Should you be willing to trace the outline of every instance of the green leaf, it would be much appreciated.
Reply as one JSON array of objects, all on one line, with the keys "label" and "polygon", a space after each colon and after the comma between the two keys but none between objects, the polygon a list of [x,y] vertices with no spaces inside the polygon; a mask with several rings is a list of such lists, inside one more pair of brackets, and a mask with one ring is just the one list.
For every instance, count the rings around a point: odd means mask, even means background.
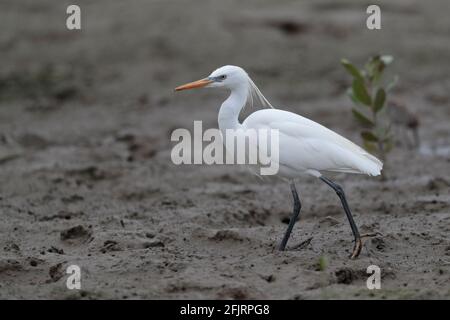
[{"label": "green leaf", "polygon": [[365,68],[367,71],[369,76],[372,76],[375,70],[376,71],[378,69],[381,61],[380,62],[380,57],[377,55],[369,58],[368,62],[366,63]]},{"label": "green leaf", "polygon": [[363,143],[364,149],[371,153],[374,153],[376,150],[376,145],[371,142],[364,140]]},{"label": "green leaf", "polygon": [[377,142],[378,140],[378,139],[372,132],[368,131],[364,131],[360,133],[362,134],[361,135],[365,142],[366,141],[373,142]]},{"label": "green leaf", "polygon": [[357,110],[353,108],[352,111],[353,114],[356,119],[357,120],[364,126],[373,126],[374,124],[373,122],[360,112]]},{"label": "green leaf", "polygon": [[374,104],[374,112],[376,113],[380,111],[383,107],[386,99],[386,93],[383,88],[379,88],[377,91]]},{"label": "green leaf", "polygon": [[[390,63],[390,57],[392,60],[392,57],[388,56],[384,56],[376,55],[371,57],[365,66],[365,68],[367,71],[369,81],[373,83],[374,85],[378,84],[382,77],[383,73],[383,71],[388,63]],[[386,61],[387,63],[384,62]]]},{"label": "green leaf", "polygon": [[362,103],[368,106],[371,106],[371,98],[368,93],[365,86],[363,81],[359,79],[355,79],[353,82],[352,87],[353,93],[356,99]]},{"label": "green leaf", "polygon": [[363,77],[358,69],[346,59],[342,59],[341,62],[342,64],[346,69],[354,78],[359,79],[362,81],[363,81]]},{"label": "green leaf", "polygon": [[319,259],[318,266],[319,266],[319,270],[321,271],[325,271],[328,265],[328,262],[326,257],[325,256],[321,256]]},{"label": "green leaf", "polygon": [[352,88],[348,88],[346,92],[347,94],[350,98],[356,105],[360,105],[360,103],[355,97],[353,93],[353,92]]}]

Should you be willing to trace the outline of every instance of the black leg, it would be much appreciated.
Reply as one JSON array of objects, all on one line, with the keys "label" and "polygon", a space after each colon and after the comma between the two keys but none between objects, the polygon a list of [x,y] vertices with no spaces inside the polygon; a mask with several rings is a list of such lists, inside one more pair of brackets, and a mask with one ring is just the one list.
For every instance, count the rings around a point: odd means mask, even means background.
[{"label": "black leg", "polygon": [[319,178],[329,186],[334,189],[334,190],[340,199],[348,220],[355,239],[355,245],[352,253],[349,257],[353,259],[359,256],[362,246],[361,236],[355,223],[349,207],[342,187],[325,177],[322,176]]},{"label": "black leg", "polygon": [[296,184],[292,181],[290,185],[290,186],[294,201],[294,206],[292,215],[290,219],[288,227],[280,244],[278,248],[280,251],[284,251],[295,223],[299,215],[301,208],[301,204],[295,185]]}]

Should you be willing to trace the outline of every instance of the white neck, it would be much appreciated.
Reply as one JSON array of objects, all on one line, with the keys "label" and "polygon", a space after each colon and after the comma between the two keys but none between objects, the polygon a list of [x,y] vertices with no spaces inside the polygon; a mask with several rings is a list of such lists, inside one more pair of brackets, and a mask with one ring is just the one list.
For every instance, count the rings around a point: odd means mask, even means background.
[{"label": "white neck", "polygon": [[219,129],[223,132],[227,129],[238,129],[241,125],[238,119],[240,112],[246,103],[248,95],[248,89],[244,86],[240,86],[240,87],[232,89],[230,94],[228,98],[222,103],[218,116]]}]

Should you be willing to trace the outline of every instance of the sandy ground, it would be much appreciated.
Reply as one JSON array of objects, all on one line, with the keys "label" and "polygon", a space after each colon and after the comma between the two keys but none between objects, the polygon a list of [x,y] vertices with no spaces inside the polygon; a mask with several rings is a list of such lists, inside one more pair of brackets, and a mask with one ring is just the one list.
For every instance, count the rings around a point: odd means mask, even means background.
[{"label": "sandy ground", "polygon": [[[422,1],[416,0],[382,1],[382,31],[369,31],[365,27],[365,8],[356,1],[245,1],[129,1],[78,1],[82,9],[82,32],[65,30],[66,1],[3,0],[0,4],[0,216],[0,298],[101,298],[159,299],[190,298],[262,299],[385,298],[450,298],[450,169],[450,59],[450,3],[446,0]],[[286,228],[292,205],[289,187],[284,181],[263,181],[234,166],[174,166],[170,160],[170,133],[176,128],[193,128],[193,120],[204,120],[204,127],[217,127],[217,111],[226,94],[214,91],[173,93],[174,86],[206,76],[219,65],[232,64],[243,66],[274,105],[307,116],[361,144],[359,129],[350,115],[351,103],[344,93],[350,79],[338,62],[344,56],[361,65],[369,55],[380,52],[394,55],[396,60],[391,68],[401,79],[394,95],[420,117],[421,148],[409,149],[400,143],[388,157],[386,181],[370,177],[340,174],[330,176],[344,186],[360,230],[382,232],[380,236],[368,241],[359,259],[352,261],[347,258],[352,245],[351,232],[336,195],[320,181],[307,177],[297,183],[304,208],[285,253],[273,250]],[[366,289],[366,268],[373,263],[382,269],[382,290]],[[82,290],[67,290],[65,269],[72,264],[80,265]],[[310,244],[300,249],[297,245],[311,237]]]}]

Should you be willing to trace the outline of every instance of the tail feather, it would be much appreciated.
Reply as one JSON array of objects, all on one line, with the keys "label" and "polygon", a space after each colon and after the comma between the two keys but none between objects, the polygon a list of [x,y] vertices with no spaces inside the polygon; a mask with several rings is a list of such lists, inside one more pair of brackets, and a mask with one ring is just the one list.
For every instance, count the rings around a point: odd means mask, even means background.
[{"label": "tail feather", "polygon": [[371,176],[377,176],[381,174],[381,171],[383,167],[383,164],[379,159],[372,155],[368,153],[363,153],[359,159],[363,161],[358,161],[358,169],[359,169],[361,173],[367,174]]},{"label": "tail feather", "polygon": [[365,153],[364,155],[368,161],[365,161],[368,163],[364,166],[366,166],[368,170],[364,173],[366,173],[372,176],[377,176],[381,174],[381,171],[383,167],[383,163],[379,159],[372,155],[368,153]]},{"label": "tail feather", "polygon": [[365,152],[357,154],[352,153],[348,154],[348,160],[352,159],[350,167],[340,167],[326,170],[326,171],[347,173],[366,174],[372,176],[376,176],[380,175],[383,167],[383,163],[379,159],[372,155]]}]

